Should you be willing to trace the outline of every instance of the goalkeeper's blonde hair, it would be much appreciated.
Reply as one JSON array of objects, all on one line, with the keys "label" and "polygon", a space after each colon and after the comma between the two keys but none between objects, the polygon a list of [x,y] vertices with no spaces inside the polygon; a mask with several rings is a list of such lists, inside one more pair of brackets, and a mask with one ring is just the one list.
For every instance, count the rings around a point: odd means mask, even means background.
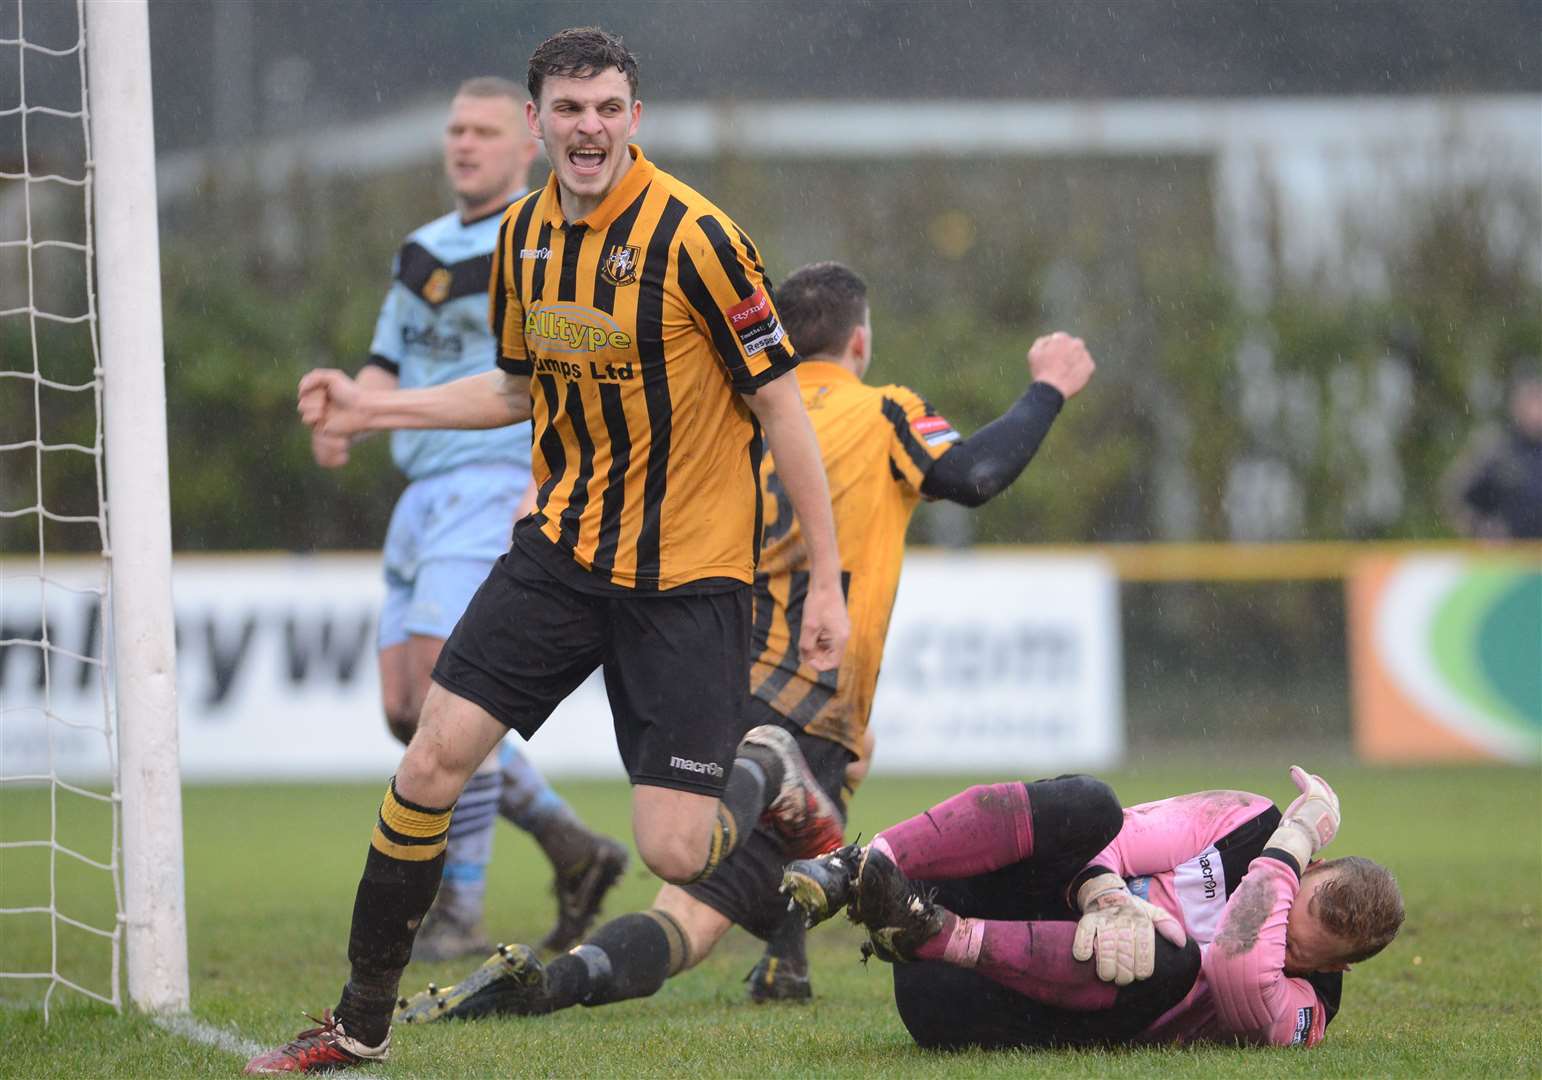
[{"label": "goalkeeper's blonde hair", "polygon": [[1326,928],[1352,945],[1352,953],[1342,958],[1344,963],[1356,963],[1376,955],[1395,938],[1404,920],[1403,900],[1395,878],[1386,868],[1365,857],[1349,856],[1314,864],[1307,873],[1330,875],[1313,897],[1311,908]]}]

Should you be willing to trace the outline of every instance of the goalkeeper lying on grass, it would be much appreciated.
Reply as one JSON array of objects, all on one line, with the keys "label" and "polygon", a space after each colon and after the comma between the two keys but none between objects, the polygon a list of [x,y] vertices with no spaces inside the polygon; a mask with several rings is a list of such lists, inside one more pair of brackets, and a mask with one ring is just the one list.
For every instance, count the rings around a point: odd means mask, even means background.
[{"label": "goalkeeper lying on grass", "polygon": [[1317,862],[1313,856],[1335,836],[1340,820],[1338,798],[1321,778],[1291,768],[1300,794],[1282,814],[1266,797],[1238,791],[1206,791],[1123,809],[1108,786],[1088,776],[977,786],[878,834],[871,844],[789,864],[783,887],[814,924],[843,907],[871,932],[863,951],[893,963],[898,1014],[921,1047],[1033,1047],[1198,1040],[1312,1046],[1320,1042],[1340,1003],[1342,974],[1388,945],[1402,924],[1403,906],[1397,884],[1387,869],[1359,856]]}]

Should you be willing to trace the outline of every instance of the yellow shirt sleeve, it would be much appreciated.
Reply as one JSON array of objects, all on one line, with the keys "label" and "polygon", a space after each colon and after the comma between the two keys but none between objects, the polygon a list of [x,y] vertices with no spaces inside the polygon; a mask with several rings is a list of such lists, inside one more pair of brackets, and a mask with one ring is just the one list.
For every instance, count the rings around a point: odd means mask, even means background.
[{"label": "yellow shirt sleeve", "polygon": [[885,417],[889,420],[891,435],[889,451],[892,473],[898,482],[918,494],[932,463],[961,438],[958,432],[923,397],[906,387],[891,385],[883,389],[882,406]]}]

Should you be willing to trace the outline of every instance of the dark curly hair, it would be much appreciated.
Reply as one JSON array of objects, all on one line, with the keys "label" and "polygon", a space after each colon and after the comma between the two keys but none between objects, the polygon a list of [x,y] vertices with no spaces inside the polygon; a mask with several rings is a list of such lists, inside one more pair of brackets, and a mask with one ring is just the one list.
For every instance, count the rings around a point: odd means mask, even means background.
[{"label": "dark curly hair", "polygon": [[542,42],[530,57],[527,79],[527,87],[533,101],[539,104],[542,85],[547,77],[590,78],[610,68],[617,68],[626,77],[632,97],[636,97],[638,86],[638,68],[636,59],[620,38],[597,27],[581,27],[562,30]]}]

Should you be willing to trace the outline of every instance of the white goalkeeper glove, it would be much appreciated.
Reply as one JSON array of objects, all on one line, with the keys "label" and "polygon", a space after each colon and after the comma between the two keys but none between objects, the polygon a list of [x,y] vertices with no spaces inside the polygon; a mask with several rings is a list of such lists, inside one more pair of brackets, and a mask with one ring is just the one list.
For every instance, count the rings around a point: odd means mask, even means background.
[{"label": "white goalkeeper glove", "polygon": [[1123,986],[1151,976],[1154,972],[1156,931],[1180,949],[1188,940],[1181,922],[1167,911],[1132,894],[1120,875],[1108,872],[1089,879],[1077,892],[1077,904],[1084,914],[1078,923],[1072,950],[1075,960],[1086,961],[1096,956],[1096,973],[1101,980]]},{"label": "white goalkeeper glove", "polygon": [[1319,776],[1309,774],[1299,766],[1291,766],[1290,777],[1301,794],[1287,807],[1280,824],[1265,845],[1289,852],[1295,859],[1300,869],[1304,871],[1311,858],[1334,838],[1341,822],[1339,799],[1330,786]]}]

